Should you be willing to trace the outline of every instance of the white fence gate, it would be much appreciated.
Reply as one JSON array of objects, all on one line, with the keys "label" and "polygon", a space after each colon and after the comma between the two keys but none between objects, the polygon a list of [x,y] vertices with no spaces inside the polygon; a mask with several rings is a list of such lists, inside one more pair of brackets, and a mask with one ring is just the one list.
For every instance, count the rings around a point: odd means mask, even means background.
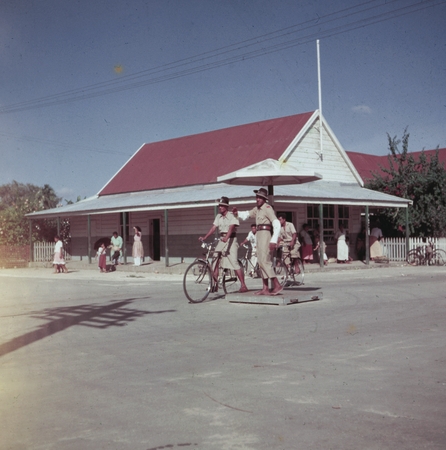
[{"label": "white fence gate", "polygon": [[[33,262],[52,262],[54,254],[54,248],[55,242],[34,242],[33,247]],[[69,251],[68,252],[64,245],[64,256],[66,261],[72,260],[72,257]]]},{"label": "white fence gate", "polygon": [[[387,257],[391,261],[406,261],[406,240],[403,238],[385,238],[381,243],[383,250],[383,255]],[[446,238],[409,238],[409,251],[415,248],[420,247],[424,247],[430,242],[433,244],[434,248],[438,248],[442,249],[446,251]]]}]

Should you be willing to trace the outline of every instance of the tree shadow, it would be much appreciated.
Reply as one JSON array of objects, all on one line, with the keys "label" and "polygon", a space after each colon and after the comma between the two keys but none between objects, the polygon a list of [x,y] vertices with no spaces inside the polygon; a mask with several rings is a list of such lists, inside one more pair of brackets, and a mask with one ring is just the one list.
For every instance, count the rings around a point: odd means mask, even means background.
[{"label": "tree shadow", "polygon": [[12,339],[9,341],[0,345],[0,357],[17,350],[32,343],[76,325],[85,326],[100,329],[105,329],[113,326],[118,327],[124,326],[140,317],[150,314],[158,314],[172,312],[176,312],[176,310],[170,310],[148,311],[126,307],[137,299],[133,298],[124,300],[112,302],[106,305],[94,304],[77,305],[71,307],[49,308],[37,313],[31,313],[30,317],[48,321],[47,323],[40,325],[37,329]]}]

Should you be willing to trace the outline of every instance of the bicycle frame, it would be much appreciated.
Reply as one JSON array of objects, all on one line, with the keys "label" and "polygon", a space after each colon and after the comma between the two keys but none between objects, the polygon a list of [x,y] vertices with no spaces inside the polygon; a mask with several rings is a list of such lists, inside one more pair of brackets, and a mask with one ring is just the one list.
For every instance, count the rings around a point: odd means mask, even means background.
[{"label": "bicycle frame", "polygon": [[247,249],[243,258],[238,260],[244,270],[246,276],[249,272],[256,273],[258,270],[258,262],[255,266],[250,258],[248,258],[249,255],[251,250],[248,246],[244,245],[243,247]]},{"label": "bicycle frame", "polygon": [[[304,284],[304,269],[302,261],[300,257],[293,258],[290,251],[283,251],[284,248],[290,250],[290,246],[281,244],[277,249],[276,255],[274,258],[274,270],[282,286],[298,286]],[[296,272],[296,265],[298,269]]]},{"label": "bicycle frame", "polygon": [[222,268],[220,264],[222,252],[216,252],[215,249],[218,240],[214,240],[214,242],[209,244],[204,242],[201,243],[202,248],[206,250],[203,257],[197,257],[189,266],[186,270],[183,279],[183,289],[187,298],[192,303],[199,303],[204,301],[211,292],[216,293],[222,288],[225,295],[229,294],[233,292],[238,292],[240,283],[238,278],[232,270]]}]

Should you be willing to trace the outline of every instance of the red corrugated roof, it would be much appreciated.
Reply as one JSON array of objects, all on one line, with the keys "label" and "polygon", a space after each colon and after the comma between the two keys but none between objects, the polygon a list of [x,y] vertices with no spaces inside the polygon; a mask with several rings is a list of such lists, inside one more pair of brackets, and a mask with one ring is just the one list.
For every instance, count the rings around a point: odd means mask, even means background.
[{"label": "red corrugated roof", "polygon": [[98,195],[105,195],[191,185],[213,183],[217,182],[217,177],[269,158],[278,159],[312,116],[313,112],[301,114],[218,130],[144,145],[110,181]]},{"label": "red corrugated roof", "polygon": [[[373,178],[373,173],[383,174],[380,167],[389,168],[389,163],[387,155],[380,156],[347,151],[347,154],[362,178],[365,182]],[[439,161],[446,165],[446,148],[439,149]],[[429,158],[435,154],[436,150],[425,150],[424,153]],[[409,152],[417,161],[420,157],[421,151],[417,152]]]}]

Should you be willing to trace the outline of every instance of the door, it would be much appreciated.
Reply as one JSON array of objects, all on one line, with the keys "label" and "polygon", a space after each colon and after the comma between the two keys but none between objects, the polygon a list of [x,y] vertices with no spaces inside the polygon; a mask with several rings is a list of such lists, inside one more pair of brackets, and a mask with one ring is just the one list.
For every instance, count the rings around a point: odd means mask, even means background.
[{"label": "door", "polygon": [[161,244],[160,239],[161,241],[160,230],[160,219],[152,219],[151,222],[150,227],[152,240],[151,238],[151,256],[153,260],[158,261],[160,260],[161,254]]}]

